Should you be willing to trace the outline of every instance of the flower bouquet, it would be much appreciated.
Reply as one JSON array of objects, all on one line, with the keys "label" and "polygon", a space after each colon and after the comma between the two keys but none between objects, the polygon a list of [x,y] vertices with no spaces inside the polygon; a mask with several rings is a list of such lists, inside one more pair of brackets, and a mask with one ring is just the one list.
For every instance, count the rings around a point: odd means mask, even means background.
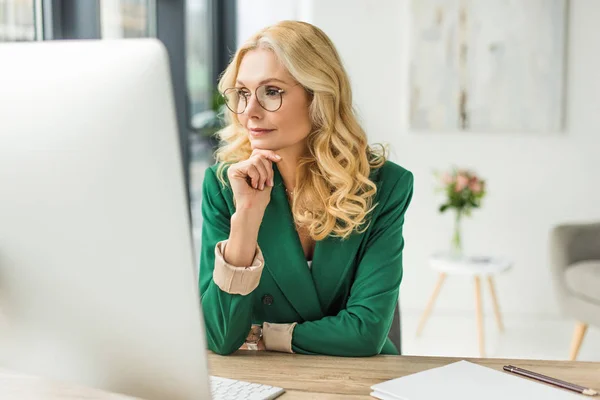
[{"label": "flower bouquet", "polygon": [[486,188],[485,181],[473,171],[466,169],[460,169],[454,168],[450,171],[437,174],[440,184],[439,191],[445,193],[446,198],[443,204],[440,205],[439,212],[443,213],[448,210],[453,210],[455,214],[454,230],[451,242],[451,248],[453,252],[458,255],[462,254],[462,247],[460,226],[463,216],[470,216],[473,209],[481,207],[481,202],[486,193]]}]

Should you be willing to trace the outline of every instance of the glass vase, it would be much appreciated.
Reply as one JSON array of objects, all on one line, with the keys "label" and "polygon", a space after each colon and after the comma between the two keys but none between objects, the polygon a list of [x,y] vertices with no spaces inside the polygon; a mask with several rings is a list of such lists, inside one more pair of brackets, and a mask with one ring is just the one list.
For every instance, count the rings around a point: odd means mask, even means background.
[{"label": "glass vase", "polygon": [[451,252],[453,256],[458,257],[462,256],[463,252],[461,232],[461,222],[463,214],[461,210],[457,209],[455,212],[454,229],[452,238],[451,243]]}]

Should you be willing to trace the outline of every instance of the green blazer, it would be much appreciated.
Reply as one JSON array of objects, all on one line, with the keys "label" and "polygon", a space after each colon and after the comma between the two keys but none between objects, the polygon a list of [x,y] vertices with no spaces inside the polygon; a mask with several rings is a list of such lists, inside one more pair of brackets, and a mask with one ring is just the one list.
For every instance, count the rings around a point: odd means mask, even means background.
[{"label": "green blazer", "polygon": [[413,173],[387,160],[382,167],[373,171],[371,177],[378,187],[370,226],[363,234],[355,233],[345,240],[329,237],[316,243],[311,270],[309,269],[294,223],[280,173],[274,163],[274,185],[258,236],[258,244],[264,256],[265,264],[258,287],[248,295],[230,294],[221,290],[213,281],[216,243],[229,237],[231,216],[234,212],[233,194],[229,186],[223,186],[216,178],[217,165],[206,170],[203,186],[202,214],[203,218],[199,281],[199,286],[209,349],[219,354],[229,354],[237,350],[244,342],[252,324],[273,323],[298,323],[293,330],[292,349],[295,353],[343,356],[367,356],[379,354],[399,354],[387,336],[392,323],[402,277],[403,227],[405,214],[413,193]]}]

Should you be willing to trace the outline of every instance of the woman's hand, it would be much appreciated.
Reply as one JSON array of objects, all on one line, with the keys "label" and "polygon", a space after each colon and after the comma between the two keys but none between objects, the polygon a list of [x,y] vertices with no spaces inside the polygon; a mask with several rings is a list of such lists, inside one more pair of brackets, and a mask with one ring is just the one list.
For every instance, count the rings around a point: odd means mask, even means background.
[{"label": "woman's hand", "polygon": [[[257,344],[258,351],[266,351],[266,347],[265,347],[263,339],[260,339],[258,343]],[[240,348],[239,350],[248,350],[247,344],[245,342]]]},{"label": "woman's hand", "polygon": [[227,173],[232,189],[235,201],[236,208],[256,208],[261,210],[265,209],[270,201],[270,196],[273,185],[273,172],[272,163],[281,161],[281,157],[272,151],[255,149],[252,154],[247,160],[241,161],[230,166]]}]

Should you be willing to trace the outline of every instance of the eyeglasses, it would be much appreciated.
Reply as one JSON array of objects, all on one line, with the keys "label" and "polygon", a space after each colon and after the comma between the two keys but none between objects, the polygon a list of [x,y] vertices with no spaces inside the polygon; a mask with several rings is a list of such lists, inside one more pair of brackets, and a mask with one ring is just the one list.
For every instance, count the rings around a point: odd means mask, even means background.
[{"label": "eyeglasses", "polygon": [[[285,93],[285,89],[281,89],[268,85],[263,85],[256,88],[255,93],[254,92],[260,106],[267,111],[272,112],[279,110],[282,104],[282,94]],[[252,93],[249,89],[243,88],[229,88],[224,91],[223,96],[224,97],[226,106],[235,114],[241,114],[247,109],[248,102],[252,95]]]}]

